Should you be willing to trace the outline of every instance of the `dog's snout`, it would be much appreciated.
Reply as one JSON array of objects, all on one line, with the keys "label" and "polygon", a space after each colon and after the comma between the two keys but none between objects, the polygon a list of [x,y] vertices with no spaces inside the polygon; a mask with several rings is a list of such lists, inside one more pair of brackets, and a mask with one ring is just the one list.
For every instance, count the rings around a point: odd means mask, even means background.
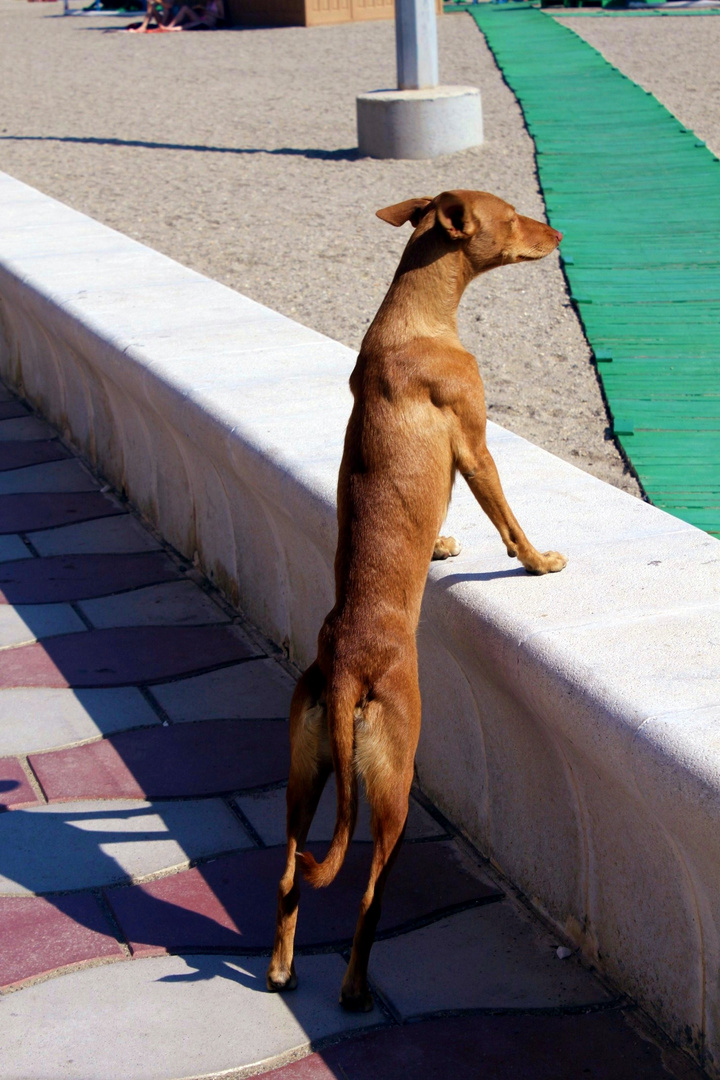
[{"label": "dog's snout", "polygon": [[553,230],[557,238],[557,242],[558,244],[562,241],[563,237],[563,233],[558,230]]}]

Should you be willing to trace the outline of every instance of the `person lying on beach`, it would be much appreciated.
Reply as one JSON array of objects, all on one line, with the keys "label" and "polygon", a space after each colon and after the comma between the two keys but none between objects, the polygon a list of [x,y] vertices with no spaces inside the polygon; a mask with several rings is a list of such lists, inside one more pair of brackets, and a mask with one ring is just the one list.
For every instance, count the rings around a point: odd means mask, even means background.
[{"label": "person lying on beach", "polygon": [[172,0],[148,0],[145,17],[140,24],[132,24],[126,27],[127,32],[142,33],[165,30],[169,28],[169,24],[178,9],[173,6]]},{"label": "person lying on beach", "polygon": [[187,5],[183,5],[168,25],[166,30],[175,31],[198,29],[202,27],[214,30],[224,18],[223,0],[208,0],[204,5],[192,8]]}]

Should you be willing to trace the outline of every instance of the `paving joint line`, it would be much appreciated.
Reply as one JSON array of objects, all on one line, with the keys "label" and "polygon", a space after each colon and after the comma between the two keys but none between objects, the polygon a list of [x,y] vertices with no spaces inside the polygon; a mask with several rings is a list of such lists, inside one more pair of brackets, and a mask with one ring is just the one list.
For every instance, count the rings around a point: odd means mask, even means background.
[{"label": "paving joint line", "polygon": [[[70,607],[84,625],[85,625],[86,629],[91,631],[97,629],[91,621],[85,614],[79,606],[79,602],[74,601],[72,602],[68,602]],[[63,601],[58,601],[55,603],[63,603]],[[35,640],[44,640],[39,638]]]},{"label": "paving joint line", "polygon": [[18,755],[16,758],[20,764],[25,774],[27,779],[40,803],[47,805],[49,801],[40,781],[33,769],[29,761],[29,755]]},{"label": "paving joint line", "polygon": [[259,833],[237,803],[238,796],[233,796],[225,799],[225,802],[229,810],[238,821],[258,849],[267,849],[269,846],[264,841]]},{"label": "paving joint line", "polygon": [[131,960],[133,956],[129,943],[111,907],[104,894],[102,888],[99,888],[90,890],[102,912],[105,919],[109,925],[116,940],[126,959]]},{"label": "paving joint line", "polygon": [[18,535],[25,546],[30,552],[33,557],[37,559],[42,557],[37,550],[30,540],[27,533],[19,533],[15,535]]},{"label": "paving joint line", "polygon": [[[137,685],[138,691],[149,706],[153,710],[160,720],[163,727],[173,726],[173,721],[167,712],[157,699],[152,694],[148,686],[144,685]],[[130,731],[135,729],[126,729]],[[149,727],[155,725],[148,725]]]}]

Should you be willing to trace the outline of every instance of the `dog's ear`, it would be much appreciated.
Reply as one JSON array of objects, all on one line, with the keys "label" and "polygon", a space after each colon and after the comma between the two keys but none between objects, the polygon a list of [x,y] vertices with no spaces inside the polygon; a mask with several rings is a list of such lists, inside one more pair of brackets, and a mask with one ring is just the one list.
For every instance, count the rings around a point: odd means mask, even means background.
[{"label": "dog's ear", "polygon": [[444,192],[435,199],[438,221],[452,239],[459,240],[469,239],[476,233],[479,225],[472,211],[470,203],[463,192]]},{"label": "dog's ear", "polygon": [[378,210],[375,216],[397,227],[401,226],[409,220],[415,229],[432,201],[429,197],[412,199]]}]

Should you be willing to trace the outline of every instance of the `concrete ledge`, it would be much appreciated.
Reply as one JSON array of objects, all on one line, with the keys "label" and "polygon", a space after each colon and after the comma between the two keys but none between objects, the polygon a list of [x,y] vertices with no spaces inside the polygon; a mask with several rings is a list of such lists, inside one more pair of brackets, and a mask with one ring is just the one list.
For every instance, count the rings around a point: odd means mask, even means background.
[{"label": "concrete ledge", "polygon": [[[538,907],[686,1047],[720,1077],[718,972],[720,968],[720,542],[599,481],[492,424],[489,438],[511,505],[536,546],[564,551],[571,559],[563,574],[531,579],[506,557],[499,540],[463,485],[457,489],[447,526],[465,547],[460,558],[431,567],[420,632],[424,723],[417,768],[425,790]],[[3,378],[29,398],[187,556],[197,553],[204,570],[275,640],[286,644],[299,665],[313,658],[317,629],[332,600],[336,475],[350,402],[347,380],[355,358],[351,351],[0,174],[0,367]]]},{"label": "concrete ledge", "polygon": [[361,154],[382,159],[428,159],[477,146],[483,142],[483,122],[480,89],[463,86],[437,86],[429,89],[375,91],[358,96],[356,100],[359,150]]}]

